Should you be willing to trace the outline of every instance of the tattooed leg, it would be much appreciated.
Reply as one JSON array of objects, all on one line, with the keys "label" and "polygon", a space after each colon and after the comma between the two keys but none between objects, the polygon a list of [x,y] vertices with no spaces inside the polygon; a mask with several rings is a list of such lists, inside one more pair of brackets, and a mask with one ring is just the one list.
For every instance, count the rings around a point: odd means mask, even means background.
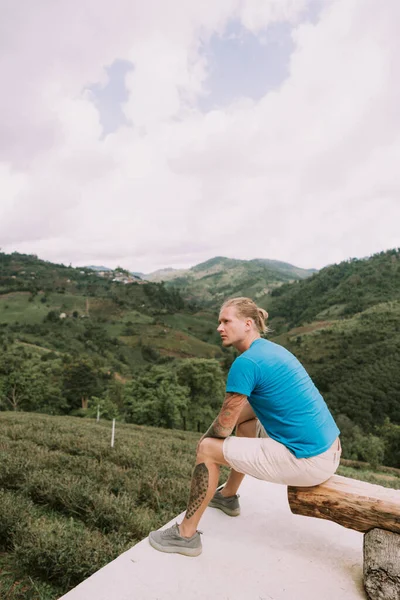
[{"label": "tattooed leg", "polygon": [[199,521],[214,494],[218,484],[219,474],[219,464],[225,464],[222,452],[222,440],[207,439],[202,442],[197,458],[197,463],[193,472],[188,504],[185,517],[179,527],[181,535],[185,537],[190,537],[196,532]]},{"label": "tattooed leg", "polygon": [[188,505],[185,517],[186,519],[190,519],[200,507],[204,500],[207,494],[209,479],[209,474],[208,469],[205,463],[199,463],[194,469],[192,478],[191,487]]}]

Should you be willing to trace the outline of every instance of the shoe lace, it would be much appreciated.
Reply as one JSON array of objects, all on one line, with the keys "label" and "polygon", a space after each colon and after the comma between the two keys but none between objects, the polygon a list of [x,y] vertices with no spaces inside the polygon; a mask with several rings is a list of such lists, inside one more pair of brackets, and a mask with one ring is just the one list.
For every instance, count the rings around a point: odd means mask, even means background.
[{"label": "shoe lace", "polygon": [[177,525],[178,524],[176,524],[167,529],[162,531],[161,533],[161,537],[164,539],[169,539],[174,537],[178,534],[179,536],[179,529]]}]

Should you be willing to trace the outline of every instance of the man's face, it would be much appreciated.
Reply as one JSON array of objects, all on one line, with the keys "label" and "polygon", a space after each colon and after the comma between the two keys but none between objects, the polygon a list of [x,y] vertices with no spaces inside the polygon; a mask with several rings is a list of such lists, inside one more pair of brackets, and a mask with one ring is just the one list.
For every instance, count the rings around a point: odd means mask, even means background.
[{"label": "man's face", "polygon": [[249,325],[247,321],[239,317],[238,317],[235,306],[229,306],[222,309],[219,316],[219,325],[217,330],[220,334],[223,347],[237,346],[235,344],[242,342],[245,338],[249,330]]}]

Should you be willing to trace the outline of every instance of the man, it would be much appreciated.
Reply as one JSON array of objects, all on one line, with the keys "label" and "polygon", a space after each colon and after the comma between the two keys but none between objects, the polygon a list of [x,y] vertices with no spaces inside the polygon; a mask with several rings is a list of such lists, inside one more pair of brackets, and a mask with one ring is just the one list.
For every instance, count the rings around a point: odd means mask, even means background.
[{"label": "man", "polygon": [[[339,465],[341,450],[338,436],[339,431],[325,402],[300,362],[286,349],[261,337],[267,331],[266,320],[269,314],[248,298],[235,298],[225,302],[220,311],[218,331],[225,347],[234,346],[241,354],[232,365],[227,378],[226,394],[220,413],[199,442],[186,514],[181,524],[176,524],[167,530],[151,532],[149,538],[151,545],[158,550],[196,556],[203,550],[197,526],[207,506],[219,508],[233,517],[240,514],[237,492],[245,474],[267,481],[287,485],[313,486],[323,482],[333,475]],[[231,472],[224,488],[217,492],[220,465],[231,466]],[[236,437],[231,436],[236,425]]]}]

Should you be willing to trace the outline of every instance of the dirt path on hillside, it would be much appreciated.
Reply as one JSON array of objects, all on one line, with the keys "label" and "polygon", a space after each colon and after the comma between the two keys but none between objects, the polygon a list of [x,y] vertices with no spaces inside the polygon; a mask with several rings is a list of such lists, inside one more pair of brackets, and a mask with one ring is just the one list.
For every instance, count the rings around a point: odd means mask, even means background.
[{"label": "dirt path on hillside", "polygon": [[45,352],[53,352],[53,353],[58,355],[63,354],[58,351],[57,351],[44,347],[31,343],[24,342],[20,340],[16,339],[15,342],[16,343],[24,346],[29,347],[36,349],[41,350]]}]

